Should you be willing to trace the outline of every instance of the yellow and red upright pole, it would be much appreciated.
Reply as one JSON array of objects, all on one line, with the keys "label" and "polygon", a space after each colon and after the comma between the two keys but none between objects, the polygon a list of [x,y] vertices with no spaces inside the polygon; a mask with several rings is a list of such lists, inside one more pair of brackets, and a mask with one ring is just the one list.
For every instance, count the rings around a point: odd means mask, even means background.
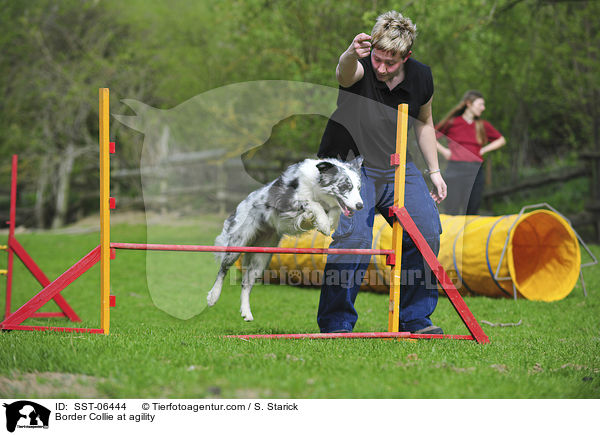
[{"label": "yellow and red upright pole", "polygon": [[[398,108],[396,143],[396,153],[392,155],[391,162],[395,168],[394,201],[394,207],[400,208],[404,206],[406,163],[408,118],[408,104],[400,104]],[[392,244],[392,248],[395,260],[391,272],[389,313],[388,332],[399,332],[400,291],[401,281],[401,265],[402,247],[403,229],[398,220],[396,218],[393,223]]]},{"label": "yellow and red upright pole", "polygon": [[100,223],[101,239],[100,243],[101,249],[100,259],[101,271],[101,327],[104,331],[104,334],[109,334],[110,322],[110,196],[110,183],[109,134],[109,88],[99,88],[99,137],[100,159]]}]

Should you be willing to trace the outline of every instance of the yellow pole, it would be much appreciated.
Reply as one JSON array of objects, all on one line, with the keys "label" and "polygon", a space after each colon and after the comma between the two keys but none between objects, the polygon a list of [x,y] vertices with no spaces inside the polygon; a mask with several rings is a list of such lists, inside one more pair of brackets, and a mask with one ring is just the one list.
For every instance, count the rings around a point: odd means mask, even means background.
[{"label": "yellow pole", "polygon": [[100,202],[101,250],[100,264],[101,266],[101,327],[106,335],[109,335],[110,319],[110,212],[109,205],[110,183],[109,139],[109,88],[99,88],[99,134],[100,156]]},{"label": "yellow pole", "polygon": [[[403,229],[398,220],[395,219],[393,225],[392,244],[392,248],[395,252],[395,264],[392,268],[391,272],[389,316],[388,329],[389,332],[399,332],[399,313],[401,273],[402,239],[403,233]],[[398,108],[397,130],[396,141],[396,153],[399,159],[399,164],[395,167],[394,206],[400,208],[404,206],[406,163],[407,139],[408,113],[408,104],[400,104]]]}]

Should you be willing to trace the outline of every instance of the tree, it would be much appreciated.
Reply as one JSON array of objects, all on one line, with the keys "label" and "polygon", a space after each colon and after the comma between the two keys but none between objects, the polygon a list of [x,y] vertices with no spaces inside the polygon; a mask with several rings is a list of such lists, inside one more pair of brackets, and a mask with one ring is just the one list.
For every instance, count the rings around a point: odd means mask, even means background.
[{"label": "tree", "polygon": [[58,3],[43,0],[23,4],[7,1],[2,10],[4,28],[9,28],[8,36],[0,40],[3,58],[0,70],[4,73],[2,83],[2,126],[13,133],[4,139],[0,146],[6,152],[24,152],[30,158],[38,157],[39,161],[36,172],[37,184],[36,211],[38,227],[50,222],[54,228],[65,224],[69,211],[72,174],[83,174],[83,184],[90,184],[96,181],[84,168],[97,166],[98,158],[97,134],[98,128],[97,88],[116,83],[113,91],[140,94],[149,83],[143,76],[150,71],[145,69],[141,77],[132,75],[127,67],[140,62],[131,46],[121,43],[129,38],[127,27],[116,24],[115,16],[96,3],[71,0]]}]

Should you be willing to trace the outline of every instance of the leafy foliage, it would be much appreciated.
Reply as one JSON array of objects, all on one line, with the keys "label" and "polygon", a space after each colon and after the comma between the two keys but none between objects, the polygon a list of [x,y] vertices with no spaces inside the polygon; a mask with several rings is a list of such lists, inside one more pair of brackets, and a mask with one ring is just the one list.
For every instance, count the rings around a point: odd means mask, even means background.
[{"label": "leafy foliage", "polygon": [[[0,0],[0,20],[3,30],[0,40],[0,130],[0,149],[3,155],[18,152],[30,161],[21,175],[35,195],[38,225],[48,225],[62,212],[59,223],[73,218],[77,211],[89,212],[95,208],[71,192],[96,183],[94,168],[97,130],[97,87],[111,87],[113,112],[130,114],[117,100],[130,97],[161,108],[171,108],[198,94],[228,84],[252,80],[296,80],[337,87],[334,71],[338,58],[357,32],[370,32],[375,17],[385,10],[396,9],[413,19],[419,29],[413,57],[431,66],[435,78],[434,119],[441,119],[467,89],[476,88],[485,94],[488,109],[484,115],[507,137],[507,146],[491,155],[498,180],[518,179],[525,170],[600,147],[598,106],[600,99],[598,52],[600,45],[599,1],[494,0],[418,1],[405,2],[353,0],[343,2],[308,0],[231,0],[224,2],[155,1],[133,0],[129,2],[78,0],[68,0],[58,3],[47,0],[20,2]],[[114,123],[112,136],[120,143],[116,167],[138,167],[141,148],[140,135]],[[323,126],[320,121],[297,121],[306,130],[282,129],[285,146],[302,152],[307,146],[316,151]],[[61,211],[60,194],[68,196],[67,211]],[[135,184],[120,186],[124,191],[136,189]]]}]

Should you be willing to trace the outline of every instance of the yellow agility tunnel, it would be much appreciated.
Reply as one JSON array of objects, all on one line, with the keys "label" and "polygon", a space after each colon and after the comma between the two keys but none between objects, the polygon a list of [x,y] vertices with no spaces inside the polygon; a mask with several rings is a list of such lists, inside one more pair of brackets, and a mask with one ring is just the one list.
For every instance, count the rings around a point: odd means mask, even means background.
[{"label": "yellow agility tunnel", "polygon": [[[581,267],[581,253],[577,235],[566,219],[556,212],[547,210],[536,210],[531,212],[495,217],[441,215],[443,231],[438,259],[461,294],[474,294],[495,297],[522,297],[530,300],[553,301],[565,298],[576,285]],[[272,259],[264,279],[294,285],[321,285],[327,255],[322,254],[276,255]],[[385,256],[373,256],[361,288],[385,293],[389,293],[390,271]],[[314,230],[299,237],[286,237],[280,242],[280,247],[315,248],[327,248],[332,240]],[[372,249],[391,249],[392,230],[383,217],[377,214],[373,230]]]}]

